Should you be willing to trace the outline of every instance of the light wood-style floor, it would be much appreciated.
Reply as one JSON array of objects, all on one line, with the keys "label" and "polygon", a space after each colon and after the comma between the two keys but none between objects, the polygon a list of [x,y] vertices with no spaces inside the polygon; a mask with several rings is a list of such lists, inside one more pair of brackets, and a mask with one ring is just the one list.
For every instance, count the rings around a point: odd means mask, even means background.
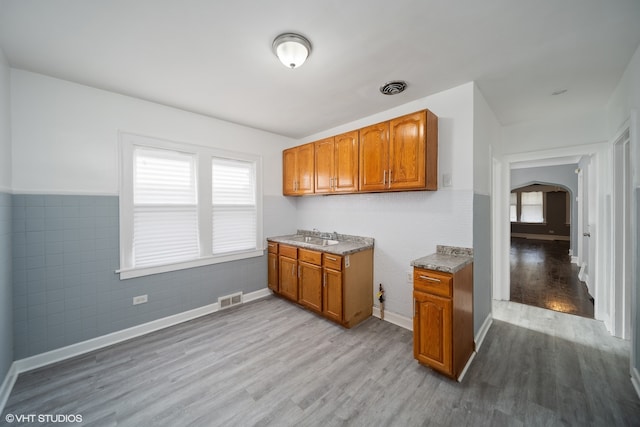
[{"label": "light wood-style floor", "polygon": [[201,318],[77,358],[19,376],[0,421],[8,414],[82,414],[84,426],[425,426],[638,425],[640,421],[640,402],[629,380],[629,343],[611,337],[600,322],[509,302],[495,303],[493,325],[462,383],[450,381],[413,360],[411,332],[373,317],[352,330],[344,329],[280,299],[271,297]]}]

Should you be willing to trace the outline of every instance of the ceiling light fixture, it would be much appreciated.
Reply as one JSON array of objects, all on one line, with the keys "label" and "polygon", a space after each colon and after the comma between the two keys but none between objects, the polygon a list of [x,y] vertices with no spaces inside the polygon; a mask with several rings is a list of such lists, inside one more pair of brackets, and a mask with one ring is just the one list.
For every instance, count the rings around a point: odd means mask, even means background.
[{"label": "ceiling light fixture", "polygon": [[311,52],[311,44],[306,38],[298,34],[292,33],[284,33],[275,38],[272,45],[273,51],[282,63],[287,67],[292,69],[300,67],[304,63]]},{"label": "ceiling light fixture", "polygon": [[406,81],[398,80],[390,81],[386,83],[379,88],[380,92],[385,95],[394,95],[398,94],[402,92],[406,89],[407,85]]}]

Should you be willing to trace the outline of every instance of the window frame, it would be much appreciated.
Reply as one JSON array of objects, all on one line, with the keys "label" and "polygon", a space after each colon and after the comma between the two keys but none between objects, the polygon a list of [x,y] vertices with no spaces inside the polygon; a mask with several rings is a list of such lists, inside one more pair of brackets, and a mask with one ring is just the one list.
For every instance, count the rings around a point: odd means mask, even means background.
[{"label": "window frame", "polygon": [[[120,170],[119,176],[120,260],[120,269],[115,272],[120,274],[120,280],[232,261],[263,256],[263,215],[262,158],[258,155],[224,150],[212,147],[172,141],[164,139],[125,132],[119,132]],[[146,267],[133,267],[133,194],[134,160],[133,151],[137,146],[155,149],[177,151],[196,155],[196,178],[199,250],[200,254],[197,259]],[[256,245],[253,249],[213,255],[212,218],[212,177],[211,166],[213,158],[221,158],[249,162],[255,164],[256,222]]]}]

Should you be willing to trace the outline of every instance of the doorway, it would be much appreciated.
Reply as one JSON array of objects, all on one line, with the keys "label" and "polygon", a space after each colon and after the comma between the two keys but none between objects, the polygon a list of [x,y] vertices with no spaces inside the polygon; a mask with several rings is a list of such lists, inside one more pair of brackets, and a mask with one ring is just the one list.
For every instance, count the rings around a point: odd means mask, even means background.
[{"label": "doorway", "polygon": [[[583,227],[592,226],[594,231],[598,224],[604,224],[603,220],[607,211],[598,201],[605,198],[606,172],[610,146],[607,142],[524,153],[508,154],[494,161],[493,176],[494,202],[493,206],[494,248],[493,252],[495,263],[493,286],[493,298],[500,300],[510,301],[511,229],[510,217],[511,167],[529,167],[576,164],[585,156],[590,158],[589,176],[584,179],[595,184],[589,186],[589,205],[594,204],[594,209],[589,208],[589,220]],[[605,322],[607,329],[611,330],[610,305],[611,300],[606,288],[607,283],[605,275],[606,271],[601,267],[607,265],[607,234],[604,230],[596,236],[593,232],[589,242],[589,255],[593,254],[593,262],[589,271],[589,293],[595,297],[594,318]],[[581,236],[586,230],[576,230],[576,235]],[[572,253],[574,262],[577,262],[577,253]],[[577,224],[577,212],[574,224]],[[574,195],[578,195],[577,190]]]},{"label": "doorway", "polygon": [[[578,242],[576,224],[578,202],[574,194],[579,191],[578,164],[569,164],[537,168],[514,169],[511,173],[512,185],[519,185],[510,192],[510,217],[511,227],[510,250],[510,301],[594,319],[594,303],[586,284],[579,276],[580,270],[576,260],[572,264],[572,253],[577,252]],[[540,182],[540,178],[557,179],[557,182]],[[528,181],[534,177],[537,181]]]}]

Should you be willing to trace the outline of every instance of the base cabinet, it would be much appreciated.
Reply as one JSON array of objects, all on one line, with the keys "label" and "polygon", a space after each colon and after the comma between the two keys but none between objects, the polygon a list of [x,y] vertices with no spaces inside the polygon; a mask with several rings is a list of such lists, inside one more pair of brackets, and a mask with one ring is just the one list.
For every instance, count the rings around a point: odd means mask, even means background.
[{"label": "base cabinet", "polygon": [[281,254],[279,256],[279,294],[294,301],[298,301],[298,274],[297,255],[296,248],[287,247],[283,245],[279,245]]},{"label": "base cabinet", "polygon": [[[296,302],[302,306],[320,314],[329,319],[349,328],[354,326],[372,315],[373,297],[373,248],[342,256],[279,244],[277,256],[278,262],[278,286],[268,286],[274,293]],[[272,258],[269,256],[269,280],[272,280],[271,266]]]},{"label": "base cabinet", "polygon": [[323,292],[323,314],[327,317],[337,322],[341,322],[342,320],[343,291],[342,282],[342,272],[326,268],[324,269]]},{"label": "base cabinet", "polygon": [[419,362],[455,379],[459,377],[475,349],[473,330],[473,264],[469,264],[459,271],[452,274],[418,268],[414,268],[414,356]]}]

